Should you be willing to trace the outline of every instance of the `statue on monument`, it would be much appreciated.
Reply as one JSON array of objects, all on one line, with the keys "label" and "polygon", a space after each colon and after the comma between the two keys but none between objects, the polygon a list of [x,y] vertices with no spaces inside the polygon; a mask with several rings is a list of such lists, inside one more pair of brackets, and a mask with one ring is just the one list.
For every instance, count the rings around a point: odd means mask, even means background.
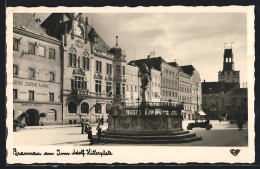
[{"label": "statue on monument", "polygon": [[146,64],[144,63],[143,62],[141,69],[140,67],[140,71],[141,83],[142,83],[141,87],[142,91],[141,96],[142,96],[141,109],[141,114],[144,115],[145,115],[145,110],[146,100],[145,93],[148,85],[149,79],[149,70]]}]

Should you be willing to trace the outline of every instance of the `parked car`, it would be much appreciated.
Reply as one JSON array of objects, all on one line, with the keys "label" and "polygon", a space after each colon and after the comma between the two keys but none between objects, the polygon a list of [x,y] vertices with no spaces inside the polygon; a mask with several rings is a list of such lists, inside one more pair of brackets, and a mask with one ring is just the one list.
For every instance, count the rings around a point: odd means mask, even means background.
[{"label": "parked car", "polygon": [[205,128],[207,130],[209,130],[213,127],[212,124],[209,123],[209,120],[208,120],[204,122],[201,122],[189,123],[187,127],[187,130],[191,130],[196,127]]},{"label": "parked car", "polygon": [[13,120],[13,131],[20,131],[20,128],[24,127],[22,126],[24,125],[20,124],[22,123],[17,120]]}]

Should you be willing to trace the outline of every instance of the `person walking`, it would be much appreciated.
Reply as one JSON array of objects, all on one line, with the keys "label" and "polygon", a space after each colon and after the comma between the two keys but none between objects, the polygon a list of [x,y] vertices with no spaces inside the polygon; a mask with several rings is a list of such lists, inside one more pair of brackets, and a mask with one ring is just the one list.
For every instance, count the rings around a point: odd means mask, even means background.
[{"label": "person walking", "polygon": [[94,144],[93,143],[92,129],[89,122],[86,123],[87,129],[86,129],[88,136],[89,141],[90,139],[90,145]]},{"label": "person walking", "polygon": [[85,128],[85,122],[83,118],[81,121],[81,134],[84,134],[85,130],[84,132]]},{"label": "person walking", "polygon": [[102,131],[102,127],[101,127],[100,123],[99,123],[96,129],[97,130],[97,134],[98,138],[97,143],[99,143],[101,136]]},{"label": "person walking", "polygon": [[104,119],[102,115],[100,122],[101,121],[102,126],[104,122]]}]

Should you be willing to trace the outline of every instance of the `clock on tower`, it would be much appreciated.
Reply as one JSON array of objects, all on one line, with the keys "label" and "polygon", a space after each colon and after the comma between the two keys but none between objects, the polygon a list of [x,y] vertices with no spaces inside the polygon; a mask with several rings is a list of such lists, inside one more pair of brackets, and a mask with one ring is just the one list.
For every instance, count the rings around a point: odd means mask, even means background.
[{"label": "clock on tower", "polygon": [[83,28],[79,25],[75,25],[74,28],[74,34],[78,36],[83,37]]}]

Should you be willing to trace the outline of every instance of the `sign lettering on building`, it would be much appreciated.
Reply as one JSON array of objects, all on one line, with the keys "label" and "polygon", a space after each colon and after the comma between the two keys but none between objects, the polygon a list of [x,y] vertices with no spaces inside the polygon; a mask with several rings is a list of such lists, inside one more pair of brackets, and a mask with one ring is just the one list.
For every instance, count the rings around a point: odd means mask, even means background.
[{"label": "sign lettering on building", "polygon": [[41,104],[33,104],[27,103],[23,103],[22,106],[30,106],[41,107],[43,105]]},{"label": "sign lettering on building", "polygon": [[19,85],[28,86],[35,87],[48,88],[49,87],[48,84],[36,83],[38,82],[34,83],[36,82],[26,82],[15,80],[13,82],[14,85]]}]

